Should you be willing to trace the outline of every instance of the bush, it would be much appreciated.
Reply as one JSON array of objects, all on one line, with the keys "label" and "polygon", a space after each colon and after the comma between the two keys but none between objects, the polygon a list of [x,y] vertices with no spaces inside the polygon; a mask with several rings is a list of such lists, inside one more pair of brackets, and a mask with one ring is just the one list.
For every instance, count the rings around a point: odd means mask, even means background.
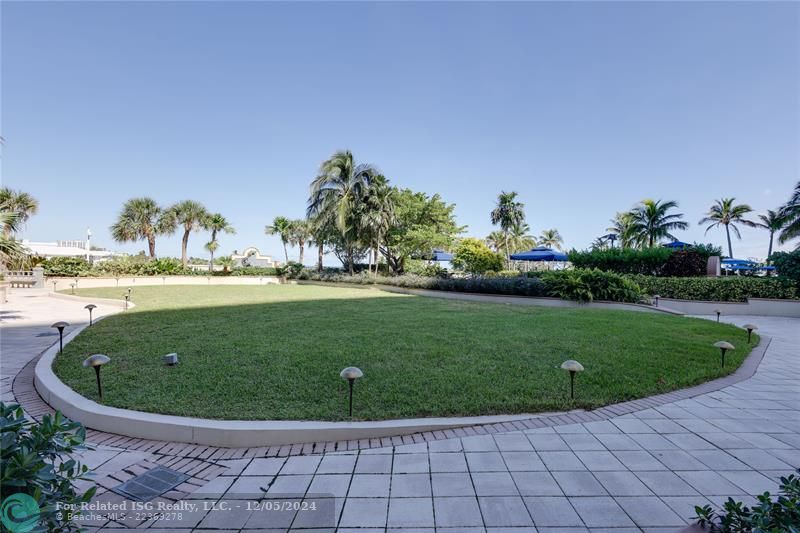
[{"label": "bush", "polygon": [[776,252],[771,255],[770,260],[775,267],[779,276],[792,280],[796,284],[800,285],[800,250],[796,250],[792,252]]},{"label": "bush", "polygon": [[616,273],[606,272],[596,269],[573,269],[569,270],[543,272],[540,277],[545,286],[548,295],[584,303],[599,300],[635,303],[639,302],[642,297],[641,289],[636,283]]},{"label": "bush", "polygon": [[454,252],[452,263],[455,268],[464,271],[473,275],[479,275],[491,271],[498,271],[502,270],[504,261],[500,255],[492,251],[483,241],[473,238],[465,238],[459,242]]},{"label": "bush", "polygon": [[761,298],[790,299],[798,297],[796,287],[791,280],[779,278],[765,278],[733,276],[714,278],[704,277],[700,278],[639,276],[628,276],[647,294],[676,299],[714,301],[745,301],[749,298]]},{"label": "bush", "polygon": [[213,275],[247,276],[278,276],[279,274],[277,269],[272,267],[256,267],[250,266],[248,267],[238,267],[229,272],[215,271]]},{"label": "bush", "polygon": [[87,479],[88,468],[69,456],[73,453],[84,448],[85,430],[80,424],[67,419],[58,411],[53,416],[45,415],[40,423],[27,421],[21,408],[17,405],[10,405],[0,402],[0,433],[2,437],[2,449],[0,463],[0,477],[2,481],[2,492],[0,496],[4,502],[11,494],[22,493],[34,498],[39,507],[40,513],[36,529],[48,531],[78,531],[78,527],[72,523],[70,513],[60,512],[56,505],[73,505],[78,506],[83,502],[89,502],[97,489],[93,487],[81,495],[75,488],[74,481]]},{"label": "bush", "polygon": [[730,498],[726,502],[721,513],[715,511],[708,505],[695,507],[696,517],[700,526],[712,533],[786,532],[797,531],[800,524],[800,479],[793,474],[787,477],[781,477],[780,494],[776,500],[772,501],[770,493],[766,492],[757,498],[759,503],[751,508]]},{"label": "bush", "polygon": [[605,250],[583,251],[572,251],[567,255],[575,268],[590,269],[594,268],[605,271],[630,274],[658,275],[673,253],[671,249],[660,247],[653,247],[640,250],[616,248]]},{"label": "bush", "polygon": [[56,258],[46,259],[40,264],[44,269],[45,276],[73,277],[90,275],[91,268],[89,264],[84,258],[76,257],[54,257]]},{"label": "bush", "polygon": [[708,257],[703,255],[694,249],[683,251],[673,251],[666,261],[658,275],[668,277],[681,277],[704,276],[706,273]]},{"label": "bush", "polygon": [[447,275],[447,269],[441,267],[438,263],[434,262],[432,263],[424,260],[412,259],[407,259],[404,265],[404,272],[407,274],[415,274],[420,276],[437,277],[442,277]]}]

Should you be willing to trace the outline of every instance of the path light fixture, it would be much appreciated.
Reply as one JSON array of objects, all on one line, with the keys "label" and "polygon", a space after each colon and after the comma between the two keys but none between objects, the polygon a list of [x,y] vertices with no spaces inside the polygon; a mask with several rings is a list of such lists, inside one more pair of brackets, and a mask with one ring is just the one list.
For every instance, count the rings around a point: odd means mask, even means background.
[{"label": "path light fixture", "polygon": [[162,356],[162,360],[166,365],[171,366],[178,364],[178,354],[176,353],[172,353]]},{"label": "path light fixture", "polygon": [[65,328],[69,326],[69,323],[62,321],[54,323],[50,326],[57,329],[59,333],[59,354],[63,353],[63,332]]},{"label": "path light fixture", "polygon": [[359,378],[363,377],[363,372],[359,368],[355,367],[347,367],[340,372],[340,377],[348,381],[349,385],[349,415],[352,419],[353,407],[353,394],[354,382]]},{"label": "path light fixture", "polygon": [[578,362],[574,360],[567,360],[561,364],[560,368],[564,370],[569,371],[570,377],[570,398],[574,400],[574,385],[575,375],[579,372],[584,371],[584,367]]},{"label": "path light fixture", "polygon": [[721,352],[721,365],[723,369],[725,365],[725,357],[726,351],[735,349],[734,345],[726,341],[718,341],[712,346],[719,348]]},{"label": "path light fixture", "polygon": [[132,289],[133,288],[129,287],[127,289],[127,295],[130,297],[132,294]]},{"label": "path light fixture", "polygon": [[747,343],[750,344],[751,342],[751,338],[753,331],[759,330],[757,326],[752,324],[746,324],[742,326],[747,332],[748,336],[747,337]]},{"label": "path light fixture", "polygon": [[82,362],[84,367],[91,367],[95,369],[98,391],[99,398],[102,402],[103,397],[100,374],[100,370],[102,366],[110,362],[110,358],[103,354],[93,354]]},{"label": "path light fixture", "polygon": [[719,324],[720,321],[721,311],[720,309],[715,309],[714,311],[716,315],[716,320]]},{"label": "path light fixture", "polygon": [[124,309],[127,310],[128,310],[129,306],[130,294],[128,293],[123,295],[125,300]]},{"label": "path light fixture", "polygon": [[87,304],[84,308],[88,310],[89,314],[90,322],[89,326],[92,326],[93,324],[92,314],[93,310],[97,307],[95,304]]},{"label": "path light fixture", "polygon": [[70,285],[71,289],[71,294],[74,295],[75,293],[75,289],[76,285],[75,283],[71,283]]},{"label": "path light fixture", "polygon": [[658,307],[659,303],[660,295],[654,295],[653,298],[654,302],[654,306],[657,307]]},{"label": "path light fixture", "polygon": [[58,281],[54,280],[52,281],[53,287],[53,291],[56,292],[57,282]]}]

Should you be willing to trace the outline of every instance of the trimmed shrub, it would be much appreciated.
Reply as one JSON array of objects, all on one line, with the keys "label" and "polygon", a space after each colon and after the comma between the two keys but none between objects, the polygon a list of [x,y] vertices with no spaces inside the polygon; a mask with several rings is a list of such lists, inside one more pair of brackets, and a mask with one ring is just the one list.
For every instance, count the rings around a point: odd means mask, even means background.
[{"label": "trimmed shrub", "polygon": [[694,278],[680,277],[628,276],[647,294],[652,295],[656,294],[665,298],[712,301],[745,301],[749,298],[759,298],[792,299],[797,297],[796,285],[790,280],[783,278],[764,278],[737,276],[731,276],[716,278],[698,277]]},{"label": "trimmed shrub", "polygon": [[572,251],[567,255],[575,268],[596,269],[620,273],[633,274],[658,275],[673,253],[671,249],[660,247],[653,247],[640,250],[616,248],[605,250],[583,251]]},{"label": "trimmed shrub", "polygon": [[706,270],[708,257],[703,255],[693,249],[683,251],[673,251],[666,261],[658,275],[668,277],[683,277],[702,276],[706,274]]},{"label": "trimmed shrub", "polygon": [[91,268],[89,264],[84,258],[76,257],[54,257],[56,258],[46,259],[40,264],[44,269],[45,276],[75,277],[80,276],[89,276]]},{"label": "trimmed shrub", "polygon": [[771,255],[770,260],[775,267],[779,276],[787,278],[800,285],[800,250],[796,250],[792,252],[776,252]]},{"label": "trimmed shrub", "polygon": [[473,238],[465,238],[460,241],[454,252],[452,263],[455,268],[474,275],[478,275],[483,274],[489,271],[498,271],[502,270],[504,261],[502,256],[492,251],[483,241]]},{"label": "trimmed shrub", "polygon": [[635,283],[619,274],[593,269],[585,270],[574,269],[568,270],[544,272],[540,277],[546,288],[548,295],[584,303],[596,300],[600,300],[635,303],[640,301],[642,294],[640,287]]}]

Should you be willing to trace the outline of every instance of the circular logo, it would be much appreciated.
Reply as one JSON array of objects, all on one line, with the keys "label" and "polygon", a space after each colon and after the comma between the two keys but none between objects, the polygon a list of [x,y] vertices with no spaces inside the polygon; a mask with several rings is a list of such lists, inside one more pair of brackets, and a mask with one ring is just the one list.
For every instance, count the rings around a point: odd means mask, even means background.
[{"label": "circular logo", "polygon": [[5,527],[12,533],[25,533],[34,529],[38,522],[40,514],[40,509],[35,499],[28,495],[23,493],[15,493],[4,499],[0,505],[0,520]]}]

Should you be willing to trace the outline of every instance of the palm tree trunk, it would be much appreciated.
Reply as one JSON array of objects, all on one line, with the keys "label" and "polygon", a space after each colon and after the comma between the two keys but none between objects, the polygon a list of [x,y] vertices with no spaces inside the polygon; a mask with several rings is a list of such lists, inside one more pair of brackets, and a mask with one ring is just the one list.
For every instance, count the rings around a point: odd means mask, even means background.
[{"label": "palm tree trunk", "polygon": [[774,231],[770,231],[770,237],[768,251],[767,260],[767,264],[769,264],[772,253],[773,247]]},{"label": "palm tree trunk", "polygon": [[304,246],[305,242],[301,240],[301,241],[298,242],[299,248],[299,263],[302,265],[304,261]]},{"label": "palm tree trunk", "polygon": [[349,271],[350,275],[354,275],[354,267],[353,252],[352,245],[348,245],[346,248],[346,257],[348,264]]},{"label": "palm tree trunk", "polygon": [[149,254],[152,260],[156,257],[155,254],[155,243],[156,245],[155,239],[155,235],[149,235],[147,238],[148,242]]},{"label": "palm tree trunk", "polygon": [[729,257],[733,259],[732,247],[730,235],[729,226],[728,224],[725,225],[726,231],[727,241],[729,252]]},{"label": "palm tree trunk", "polygon": [[210,250],[209,272],[213,272],[213,266],[214,256],[214,252]]},{"label": "palm tree trunk", "polygon": [[323,267],[323,261],[324,247],[323,243],[319,243],[318,246],[318,253],[317,270],[322,273]]},{"label": "palm tree trunk", "polygon": [[505,244],[506,260],[506,268],[511,268],[509,267],[510,263],[510,254],[508,240],[508,232],[505,232],[504,237]]},{"label": "palm tree trunk", "polygon": [[289,262],[288,257],[288,253],[286,243],[285,241],[282,241],[285,255],[285,262],[287,266]]},{"label": "palm tree trunk", "polygon": [[376,247],[373,251],[374,257],[375,271],[375,275],[377,278],[378,272],[378,261],[379,257],[378,248]]},{"label": "palm tree trunk", "polygon": [[186,268],[188,261],[187,251],[188,245],[188,241],[190,233],[190,229],[185,229],[184,234],[182,238],[182,254],[181,259],[183,268]]},{"label": "palm tree trunk", "polygon": [[372,260],[373,256],[371,247],[369,248],[367,252],[368,262],[368,274],[371,275],[372,273]]}]

